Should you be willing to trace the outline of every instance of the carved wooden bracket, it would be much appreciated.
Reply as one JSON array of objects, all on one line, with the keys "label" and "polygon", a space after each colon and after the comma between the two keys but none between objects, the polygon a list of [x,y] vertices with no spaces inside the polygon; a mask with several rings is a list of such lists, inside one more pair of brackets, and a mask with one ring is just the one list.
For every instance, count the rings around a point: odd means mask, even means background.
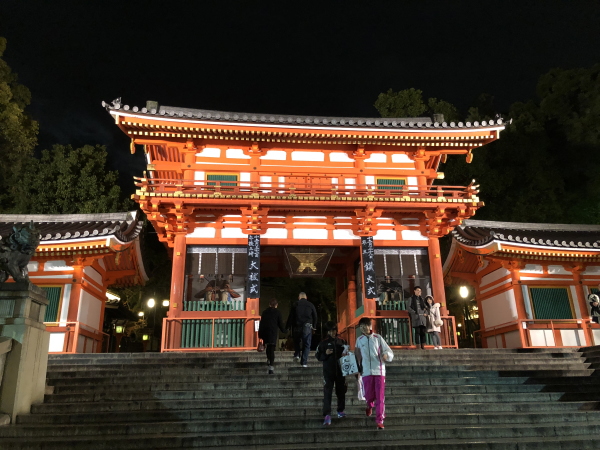
[{"label": "carved wooden bracket", "polygon": [[250,235],[260,235],[265,234],[268,228],[267,225],[269,208],[261,208],[258,203],[252,203],[250,208],[241,207],[240,209],[242,217],[242,222],[245,223],[245,228],[242,228],[242,233]]}]

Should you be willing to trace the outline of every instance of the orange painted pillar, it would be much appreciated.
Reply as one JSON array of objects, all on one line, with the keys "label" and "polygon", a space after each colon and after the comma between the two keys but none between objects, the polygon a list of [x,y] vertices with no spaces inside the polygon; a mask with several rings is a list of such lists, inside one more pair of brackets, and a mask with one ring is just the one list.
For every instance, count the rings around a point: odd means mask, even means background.
[{"label": "orange painted pillar", "polygon": [[177,233],[174,240],[172,274],[170,300],[169,317],[178,317],[183,309],[183,297],[185,278],[186,245],[186,238],[184,233]]},{"label": "orange painted pillar", "polygon": [[[511,267],[510,270],[512,278],[512,285],[514,294],[518,317],[520,319],[527,319],[527,316],[524,304],[524,299],[521,288],[520,277],[518,268]],[[521,347],[523,348],[527,346],[527,342],[526,335],[527,331],[523,329],[522,325],[519,322],[519,332],[521,343]]]},{"label": "orange painted pillar", "polygon": [[417,173],[417,182],[420,187],[423,188],[427,185],[427,178],[425,174],[426,171],[425,162],[428,158],[425,155],[425,150],[426,149],[422,148],[417,151],[417,153],[414,158],[415,162],[415,166]]},{"label": "orange painted pillar", "polygon": [[[575,285],[576,292],[578,299],[577,299],[579,306],[580,311],[581,319],[590,319],[590,314],[586,300],[581,278],[581,272],[578,267],[572,270],[572,274]],[[583,324],[584,334],[586,341],[583,345],[593,345],[593,342],[590,341],[590,338],[587,325]]]},{"label": "orange painted pillar", "polygon": [[[255,340],[255,336],[257,336],[255,329],[255,320],[248,320],[245,325],[244,332],[244,346],[249,347],[257,345],[259,343]],[[258,298],[248,298],[246,302],[246,307],[247,317],[251,318],[254,317],[260,319],[259,303],[260,299]]]},{"label": "orange painted pillar", "polygon": [[441,254],[438,237],[429,237],[429,258],[433,297],[441,305],[440,312],[442,316],[448,316],[448,310],[446,304],[442,265],[441,258]]}]

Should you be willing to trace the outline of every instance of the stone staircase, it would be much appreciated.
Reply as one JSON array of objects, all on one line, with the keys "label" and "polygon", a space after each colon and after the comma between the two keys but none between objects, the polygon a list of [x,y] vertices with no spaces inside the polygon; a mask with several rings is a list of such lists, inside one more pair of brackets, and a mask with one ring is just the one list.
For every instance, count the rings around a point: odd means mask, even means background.
[{"label": "stone staircase", "polygon": [[277,352],[276,375],[267,376],[264,355],[256,353],[215,353],[50,355],[47,384],[54,389],[43,404],[33,406],[31,414],[18,417],[15,425],[0,427],[0,449],[30,450],[181,449],[201,448],[270,449],[375,449],[541,449],[600,449],[600,378],[593,375],[600,363],[600,346],[580,350],[567,349],[537,350],[492,350],[470,349],[435,351],[409,350],[396,351],[394,362],[388,365],[385,430],[377,431],[374,420],[364,416],[364,402],[357,400],[355,378],[350,376],[345,419],[334,419],[331,427],[323,428],[321,415],[322,393],[321,365],[311,356],[307,370],[292,362],[292,353]]}]

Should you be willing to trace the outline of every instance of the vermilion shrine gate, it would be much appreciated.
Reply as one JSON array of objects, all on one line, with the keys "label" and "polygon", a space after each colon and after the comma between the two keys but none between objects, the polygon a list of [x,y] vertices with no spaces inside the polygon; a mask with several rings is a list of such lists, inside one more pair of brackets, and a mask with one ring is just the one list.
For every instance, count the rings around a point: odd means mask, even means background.
[{"label": "vermilion shrine gate", "polygon": [[470,163],[473,150],[498,138],[504,127],[501,120],[478,123],[439,123],[428,118],[380,119],[248,114],[169,107],[150,102],[143,109],[114,102],[106,106],[119,128],[131,138],[131,151],[143,144],[148,164],[144,177],[137,179],[135,198],[157,231],[160,240],[172,250],[173,265],[170,309],[163,328],[163,351],[252,348],[256,346],[255,321],[260,318],[260,276],[335,276],[339,330],[352,342],[357,322],[363,316],[376,318],[376,326],[392,346],[413,346],[405,300],[417,283],[441,302],[444,319],[443,346],[456,347],[455,325],[445,306],[443,276],[438,240],[482,207],[476,186],[458,187],[432,184],[444,175],[437,170],[449,155],[464,155]]}]

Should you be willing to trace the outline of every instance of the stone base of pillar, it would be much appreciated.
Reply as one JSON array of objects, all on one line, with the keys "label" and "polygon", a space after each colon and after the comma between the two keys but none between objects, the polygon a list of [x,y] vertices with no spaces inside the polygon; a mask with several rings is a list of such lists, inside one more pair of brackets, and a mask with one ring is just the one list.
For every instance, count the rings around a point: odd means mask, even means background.
[{"label": "stone base of pillar", "polygon": [[49,335],[43,322],[48,302],[44,290],[30,283],[22,282],[20,283],[5,283],[0,286],[0,336],[11,339],[12,348],[6,355],[4,370],[0,387],[0,414],[7,414],[14,424],[17,414],[28,414],[32,404],[42,403],[44,399],[49,343]]}]

